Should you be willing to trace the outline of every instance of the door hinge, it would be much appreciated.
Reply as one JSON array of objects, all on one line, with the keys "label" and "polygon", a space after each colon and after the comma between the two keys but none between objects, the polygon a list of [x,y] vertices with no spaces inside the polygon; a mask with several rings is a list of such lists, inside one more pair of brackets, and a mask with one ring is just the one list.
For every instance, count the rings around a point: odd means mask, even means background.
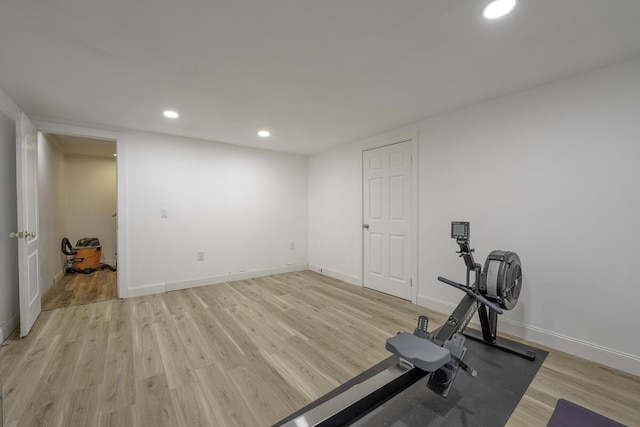
[{"label": "door hinge", "polygon": [[413,282],[412,278],[411,280],[410,278],[410,286],[412,289]]}]

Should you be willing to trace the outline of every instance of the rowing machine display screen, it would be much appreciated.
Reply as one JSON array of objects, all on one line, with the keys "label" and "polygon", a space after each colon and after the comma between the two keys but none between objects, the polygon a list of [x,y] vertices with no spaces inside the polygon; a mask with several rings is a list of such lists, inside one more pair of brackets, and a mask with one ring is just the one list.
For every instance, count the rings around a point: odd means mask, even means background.
[{"label": "rowing machine display screen", "polygon": [[468,240],[470,232],[469,227],[469,222],[465,222],[453,221],[451,224],[451,238],[460,239],[464,239]]}]

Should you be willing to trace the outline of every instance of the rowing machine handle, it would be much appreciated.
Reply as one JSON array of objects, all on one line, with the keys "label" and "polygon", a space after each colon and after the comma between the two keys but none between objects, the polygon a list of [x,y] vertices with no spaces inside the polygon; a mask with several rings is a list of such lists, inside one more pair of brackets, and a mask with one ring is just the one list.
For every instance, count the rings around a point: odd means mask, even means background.
[{"label": "rowing machine handle", "polygon": [[498,314],[503,314],[503,310],[492,302],[486,299],[483,295],[475,293],[463,285],[459,283],[450,280],[441,276],[438,276],[438,280],[456,288],[463,291],[485,305],[490,309]]}]

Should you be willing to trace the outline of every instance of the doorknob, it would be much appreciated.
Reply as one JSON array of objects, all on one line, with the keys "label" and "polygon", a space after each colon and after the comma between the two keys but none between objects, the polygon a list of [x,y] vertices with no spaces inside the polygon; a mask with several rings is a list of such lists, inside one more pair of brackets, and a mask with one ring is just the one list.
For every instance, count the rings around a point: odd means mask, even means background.
[{"label": "doorknob", "polygon": [[35,238],[36,236],[36,232],[12,232],[9,234],[9,238],[21,239],[22,238],[30,238],[28,237]]},{"label": "doorknob", "polygon": [[369,224],[363,224],[363,229],[369,229]]}]

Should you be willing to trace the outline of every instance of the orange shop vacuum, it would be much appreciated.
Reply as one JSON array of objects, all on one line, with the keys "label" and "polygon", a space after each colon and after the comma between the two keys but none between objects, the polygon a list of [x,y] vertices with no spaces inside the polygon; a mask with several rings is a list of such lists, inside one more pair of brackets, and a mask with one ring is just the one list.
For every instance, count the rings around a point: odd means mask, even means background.
[{"label": "orange shop vacuum", "polygon": [[68,238],[63,238],[61,246],[62,251],[67,257],[64,269],[64,274],[81,273],[88,274],[101,268],[101,246],[98,238],[92,237],[90,238],[83,238],[79,240],[73,248],[71,245]]}]

